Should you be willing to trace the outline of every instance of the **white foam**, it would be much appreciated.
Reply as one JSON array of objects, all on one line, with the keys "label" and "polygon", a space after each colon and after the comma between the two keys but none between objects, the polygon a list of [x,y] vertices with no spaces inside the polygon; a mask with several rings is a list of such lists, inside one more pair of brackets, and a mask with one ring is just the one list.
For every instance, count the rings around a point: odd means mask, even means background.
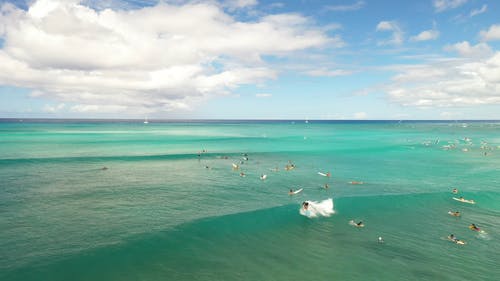
[{"label": "white foam", "polygon": [[307,210],[302,207],[300,209],[300,214],[306,216],[310,218],[318,217],[319,216],[328,217],[333,214],[335,213],[334,206],[332,198],[330,198],[320,202],[314,201],[304,201],[308,203],[309,203],[308,208]]}]

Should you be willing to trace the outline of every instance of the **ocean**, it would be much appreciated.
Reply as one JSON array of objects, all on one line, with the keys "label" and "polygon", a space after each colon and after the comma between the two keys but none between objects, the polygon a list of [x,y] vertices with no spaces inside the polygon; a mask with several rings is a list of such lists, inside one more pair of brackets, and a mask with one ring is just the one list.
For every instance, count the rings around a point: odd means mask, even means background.
[{"label": "ocean", "polygon": [[[494,121],[290,121],[170,121],[150,120],[148,125],[139,120],[30,120],[4,119],[0,122],[0,280],[176,280],[309,280],[499,280],[500,269],[500,122]],[[333,198],[335,214],[308,218],[298,213],[303,201],[324,201]],[[460,245],[446,239],[451,233],[467,244]],[[476,205],[455,201],[453,197],[475,200]],[[363,228],[351,226],[349,220],[363,221]],[[468,229],[472,222],[484,231],[478,232]],[[460,211],[461,217],[450,216],[447,211]],[[301,189],[301,193],[289,195],[287,191]],[[320,176],[318,172],[331,173],[330,177]]]}]

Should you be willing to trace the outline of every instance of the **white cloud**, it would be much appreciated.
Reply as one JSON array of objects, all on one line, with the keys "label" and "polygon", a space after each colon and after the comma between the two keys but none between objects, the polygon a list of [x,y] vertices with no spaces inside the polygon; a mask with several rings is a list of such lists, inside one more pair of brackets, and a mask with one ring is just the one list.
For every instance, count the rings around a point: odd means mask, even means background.
[{"label": "white cloud", "polygon": [[[337,37],[328,37],[321,27],[315,25],[306,18],[297,14],[277,14],[260,17],[250,22],[239,21],[225,12],[221,7],[213,2],[177,5],[165,4],[133,10],[107,10],[97,11],[83,5],[77,0],[40,0],[33,3],[27,12],[9,5],[3,5],[0,15],[0,35],[5,41],[0,53],[0,84],[34,89],[34,96],[45,97],[67,105],[72,111],[83,112],[101,111],[119,112],[124,111],[138,113],[194,108],[197,104],[215,95],[228,95],[232,89],[244,84],[255,83],[276,78],[277,72],[267,65],[264,56],[284,56],[310,48],[341,45],[342,41]],[[236,1],[239,6],[248,6],[257,1]]]},{"label": "white cloud", "polygon": [[480,34],[480,38],[484,41],[489,41],[500,40],[500,25],[491,25],[489,29],[486,31],[481,31]]},{"label": "white cloud", "polygon": [[366,119],[368,115],[366,112],[358,112],[354,113],[354,119]]},{"label": "white cloud", "polygon": [[434,40],[438,38],[440,33],[436,30],[434,29],[430,29],[432,30],[427,30],[423,31],[417,35],[410,38],[411,41],[423,41]]},{"label": "white cloud", "polygon": [[326,10],[333,11],[351,11],[358,10],[364,7],[366,3],[364,2],[366,1],[357,1],[357,2],[350,5],[334,5],[326,6]]},{"label": "white cloud", "polygon": [[457,52],[460,56],[465,57],[473,58],[474,57],[479,57],[477,58],[491,56],[492,52],[492,50],[488,44],[484,43],[480,43],[476,45],[472,46],[470,45],[468,41],[464,41],[451,45],[445,46],[445,50],[449,51],[453,51]]},{"label": "white cloud", "polygon": [[305,73],[311,76],[316,76],[320,77],[323,76],[328,77],[332,77],[348,75],[352,74],[352,71],[345,70],[341,69],[331,70],[324,68],[319,68],[321,69],[316,69],[308,71]]},{"label": "white cloud", "polygon": [[225,0],[223,4],[226,7],[231,10],[234,10],[244,8],[252,7],[258,4],[258,1],[256,0]]},{"label": "white cloud", "polygon": [[466,0],[434,0],[433,4],[436,12],[442,12],[447,10],[452,9],[459,7],[463,5],[468,1]]},{"label": "white cloud", "polygon": [[487,6],[486,4],[482,4],[484,5],[479,9],[475,9],[471,11],[469,16],[472,17],[486,12],[487,10]]},{"label": "white cloud", "polygon": [[255,95],[257,98],[267,98],[272,97],[272,94],[266,93],[259,93]]},{"label": "white cloud", "polygon": [[451,107],[490,104],[500,104],[500,52],[498,52],[487,58],[463,59],[445,60],[428,64],[399,67],[400,73],[392,78],[392,82],[384,88],[390,99],[398,103],[409,106],[428,107]]},{"label": "white cloud", "polygon": [[398,23],[394,21],[380,21],[376,27],[376,31],[391,31],[392,35],[391,39],[383,41],[379,41],[378,45],[400,45],[404,42],[403,35],[404,35]]},{"label": "white cloud", "polygon": [[43,109],[41,109],[45,112],[50,113],[55,113],[60,111],[64,109],[66,105],[63,103],[59,103],[61,104],[53,105],[45,105]]}]

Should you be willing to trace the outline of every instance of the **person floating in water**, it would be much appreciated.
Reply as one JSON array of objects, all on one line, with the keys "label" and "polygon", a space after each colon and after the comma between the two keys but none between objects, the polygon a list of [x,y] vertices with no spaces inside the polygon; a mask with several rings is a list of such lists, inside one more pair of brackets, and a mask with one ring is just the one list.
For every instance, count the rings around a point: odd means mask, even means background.
[{"label": "person floating in water", "polygon": [[460,215],[462,214],[458,211],[452,212],[454,211],[449,211],[448,213],[453,216],[458,217],[462,216]]},{"label": "person floating in water", "polygon": [[247,175],[243,172],[240,172],[240,177],[244,177]]},{"label": "person floating in water", "polygon": [[455,243],[455,244],[459,244],[462,245],[466,244],[465,241],[460,240],[455,237],[454,234],[450,234],[448,237],[448,241],[449,240]]},{"label": "person floating in water", "polygon": [[350,220],[349,223],[351,225],[357,227],[364,227],[364,225],[362,221],[360,221],[356,223],[354,220]]},{"label": "person floating in water", "polygon": [[295,194],[293,189],[290,189],[288,193],[290,195],[294,195]]},{"label": "person floating in water", "polygon": [[480,227],[479,229],[473,222],[469,227],[469,229],[473,230],[474,231],[480,231]]},{"label": "person floating in water", "polygon": [[326,174],[327,177],[331,177],[331,173],[328,171]]},{"label": "person floating in water", "polygon": [[330,188],[329,187],[328,183],[325,183],[324,188],[326,189]]},{"label": "person floating in water", "polygon": [[455,187],[452,191],[453,194],[458,194],[458,189],[456,188]]},{"label": "person floating in water", "polygon": [[448,237],[448,239],[454,242],[460,241],[453,235],[455,234],[450,234]]},{"label": "person floating in water", "polygon": [[382,237],[380,235],[378,238],[378,243],[384,243],[384,241]]}]

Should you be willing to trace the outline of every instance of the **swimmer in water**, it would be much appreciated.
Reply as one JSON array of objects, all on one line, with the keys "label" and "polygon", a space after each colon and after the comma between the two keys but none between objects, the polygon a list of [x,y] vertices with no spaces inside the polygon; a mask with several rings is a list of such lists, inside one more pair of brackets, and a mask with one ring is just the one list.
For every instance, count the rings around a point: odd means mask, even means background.
[{"label": "swimmer in water", "polygon": [[378,243],[384,243],[384,241],[382,237],[380,235],[378,238]]},{"label": "swimmer in water", "polygon": [[326,189],[330,188],[329,187],[328,183],[325,183],[324,188]]},{"label": "swimmer in water", "polygon": [[461,215],[459,211],[454,211],[456,212],[450,211],[449,210],[449,214],[456,217],[460,217]]},{"label": "swimmer in water", "polygon": [[474,231],[480,231],[480,227],[479,229],[475,224],[471,224],[469,227],[469,229],[470,229]]},{"label": "swimmer in water", "polygon": [[354,220],[350,220],[349,223],[351,225],[357,227],[364,227],[364,225],[362,221],[359,221],[357,224]]},{"label": "swimmer in water", "polygon": [[458,189],[456,188],[455,187],[452,191],[453,194],[458,194]]},{"label": "swimmer in water", "polygon": [[290,189],[288,193],[290,195],[294,195],[294,190],[292,189]]}]

